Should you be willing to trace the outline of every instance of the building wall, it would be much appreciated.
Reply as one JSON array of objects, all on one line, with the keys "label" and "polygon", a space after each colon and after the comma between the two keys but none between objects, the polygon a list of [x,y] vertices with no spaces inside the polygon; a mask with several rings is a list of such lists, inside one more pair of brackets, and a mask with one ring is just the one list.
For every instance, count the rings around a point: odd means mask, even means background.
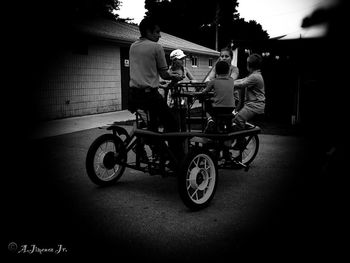
[{"label": "building wall", "polygon": [[[77,47],[62,52],[52,65],[47,69],[35,94],[36,100],[36,115],[39,120],[48,120],[116,111],[122,109],[121,67],[120,60],[120,48],[117,44],[109,43],[91,44]],[[186,65],[197,80],[202,81],[211,69],[209,65],[209,58],[212,58],[214,64],[217,58],[208,56],[193,54],[188,54],[186,61]],[[197,56],[197,67],[192,66],[191,56]]]},{"label": "building wall", "polygon": [[[194,75],[195,79],[199,81],[203,81],[206,76],[211,69],[211,68],[209,65],[209,58],[211,58],[214,66],[217,57],[206,56],[202,55],[191,55],[190,53],[186,59],[186,66],[189,70]],[[197,58],[197,66],[192,66],[191,56],[196,56]]]},{"label": "building wall", "polygon": [[105,44],[90,44],[81,49],[64,51],[47,70],[36,95],[38,99],[37,104],[37,110],[40,120],[44,120],[86,115],[121,110],[121,87],[120,64],[120,49],[117,45],[103,43]]}]

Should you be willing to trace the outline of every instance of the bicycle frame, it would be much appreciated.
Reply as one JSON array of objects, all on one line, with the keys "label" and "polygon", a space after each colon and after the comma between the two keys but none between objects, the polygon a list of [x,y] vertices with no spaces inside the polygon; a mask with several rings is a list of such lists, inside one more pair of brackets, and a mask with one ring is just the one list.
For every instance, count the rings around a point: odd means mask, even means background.
[{"label": "bicycle frame", "polygon": [[[93,141],[87,153],[86,162],[87,175],[93,183],[102,186],[112,185],[120,179],[127,167],[136,170],[151,174],[159,174],[163,176],[176,175],[178,182],[178,190],[181,198],[185,205],[193,210],[203,209],[208,206],[215,193],[218,180],[218,168],[235,167],[248,169],[250,163],[254,160],[259,148],[259,139],[257,135],[260,131],[260,127],[252,126],[245,130],[236,131],[222,130],[224,132],[210,133],[204,133],[205,114],[202,102],[200,118],[201,128],[196,130],[191,125],[194,119],[191,115],[191,107],[195,99],[194,95],[199,93],[188,91],[189,83],[185,88],[178,86],[175,92],[176,108],[182,111],[187,110],[185,116],[179,115],[185,119],[185,126],[180,125],[181,131],[173,132],[152,131],[147,129],[148,114],[136,109],[136,121],[130,133],[123,127],[115,123],[107,126],[107,130],[112,132],[100,136]],[[183,153],[179,154],[177,147],[168,147],[169,142],[177,144],[181,144]],[[186,96],[187,103],[186,108],[179,101]],[[242,138],[243,144],[236,144],[238,138]],[[193,88],[203,87],[203,83]],[[135,155],[129,155],[133,151]],[[229,125],[224,123],[225,128]],[[176,150],[177,154],[171,150]]]},{"label": "bicycle frame", "polygon": [[[168,156],[168,160],[171,160],[176,166],[180,165],[182,160],[179,160],[167,145],[168,140],[175,138],[180,141],[183,147],[184,156],[189,153],[190,147],[206,147],[213,151],[218,152],[227,148],[224,143],[228,141],[233,141],[237,138],[242,136],[247,137],[246,143],[247,145],[253,136],[261,132],[260,128],[256,126],[252,126],[248,129],[233,132],[221,133],[204,133],[205,114],[202,102],[200,119],[201,125],[201,130],[192,130],[191,123],[195,118],[191,117],[191,107],[194,100],[194,93],[188,92],[189,88],[194,87],[196,91],[204,87],[203,83],[184,83],[186,84],[176,86],[174,90],[175,106],[178,110],[183,109],[179,102],[180,97],[187,97],[186,116],[186,131],[174,132],[156,132],[145,129],[147,125],[141,125],[149,119],[147,114],[139,110],[136,111],[136,124],[130,134],[121,126],[114,124],[110,125],[107,129],[112,131],[115,136],[125,136],[124,145],[127,153],[136,148],[135,155],[135,162],[129,163],[121,163],[121,165],[137,170],[145,172],[153,172],[153,170],[163,173],[165,169],[165,164],[166,160],[163,156]],[[145,145],[153,145],[159,146],[157,152],[152,151],[152,155],[157,154],[160,156],[160,161],[157,165],[150,161],[147,163],[142,163],[141,158],[141,148]],[[241,163],[238,157],[237,161],[242,167],[247,168],[247,166]]]}]

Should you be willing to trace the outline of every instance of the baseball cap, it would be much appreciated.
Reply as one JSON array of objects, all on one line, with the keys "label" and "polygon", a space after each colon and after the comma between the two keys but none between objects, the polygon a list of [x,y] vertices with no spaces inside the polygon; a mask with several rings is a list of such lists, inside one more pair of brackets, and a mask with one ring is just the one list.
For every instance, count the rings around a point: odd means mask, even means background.
[{"label": "baseball cap", "polygon": [[178,49],[174,50],[170,53],[170,58],[171,60],[176,59],[181,59],[185,57],[186,57],[186,56],[182,50]]}]

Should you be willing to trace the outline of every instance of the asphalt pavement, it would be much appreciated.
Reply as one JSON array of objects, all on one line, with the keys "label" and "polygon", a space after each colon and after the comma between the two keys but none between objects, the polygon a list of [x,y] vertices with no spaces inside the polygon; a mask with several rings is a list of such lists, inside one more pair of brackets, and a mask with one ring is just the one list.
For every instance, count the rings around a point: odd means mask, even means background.
[{"label": "asphalt pavement", "polygon": [[[86,153],[93,140],[107,130],[95,128],[116,121],[118,116],[112,114],[108,117],[103,115],[75,118],[73,127],[56,124],[60,129],[59,135],[57,129],[46,129],[46,133],[37,133],[28,140],[9,140],[3,161],[9,169],[4,173],[9,180],[5,185],[7,189],[5,230],[9,256],[15,259],[33,257],[57,257],[65,259],[69,257],[80,259],[86,258],[111,259],[118,261],[156,262],[248,262],[259,260],[279,262],[292,261],[337,260],[343,247],[338,235],[341,224],[336,224],[334,218],[338,212],[338,206],[334,204],[333,191],[323,186],[334,187],[327,177],[322,176],[312,154],[312,143],[302,136],[293,136],[261,134],[259,152],[249,171],[219,169],[219,184],[214,199],[208,208],[193,213],[184,206],[177,191],[176,177],[163,178],[128,169],[119,181],[111,187],[99,187],[93,184],[86,175],[85,164]],[[126,113],[124,121],[132,117]],[[99,116],[99,121],[92,119]]]}]

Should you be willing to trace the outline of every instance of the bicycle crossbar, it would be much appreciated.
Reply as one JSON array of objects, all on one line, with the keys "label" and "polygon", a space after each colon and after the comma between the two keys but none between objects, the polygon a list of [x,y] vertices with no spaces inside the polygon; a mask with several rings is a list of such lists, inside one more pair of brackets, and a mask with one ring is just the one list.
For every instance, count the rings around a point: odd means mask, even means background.
[{"label": "bicycle crossbar", "polygon": [[212,133],[194,132],[196,131],[190,132],[165,132],[165,133],[149,131],[150,130],[139,129],[135,129],[134,135],[140,135],[150,137],[154,137],[166,139],[168,138],[179,137],[183,137],[187,138],[192,137],[202,137],[212,139],[225,139],[235,137],[240,135],[244,135],[244,136],[248,135],[257,134],[261,132],[261,131],[260,127],[256,126],[254,128],[238,131],[227,133],[216,133],[210,134]]}]

